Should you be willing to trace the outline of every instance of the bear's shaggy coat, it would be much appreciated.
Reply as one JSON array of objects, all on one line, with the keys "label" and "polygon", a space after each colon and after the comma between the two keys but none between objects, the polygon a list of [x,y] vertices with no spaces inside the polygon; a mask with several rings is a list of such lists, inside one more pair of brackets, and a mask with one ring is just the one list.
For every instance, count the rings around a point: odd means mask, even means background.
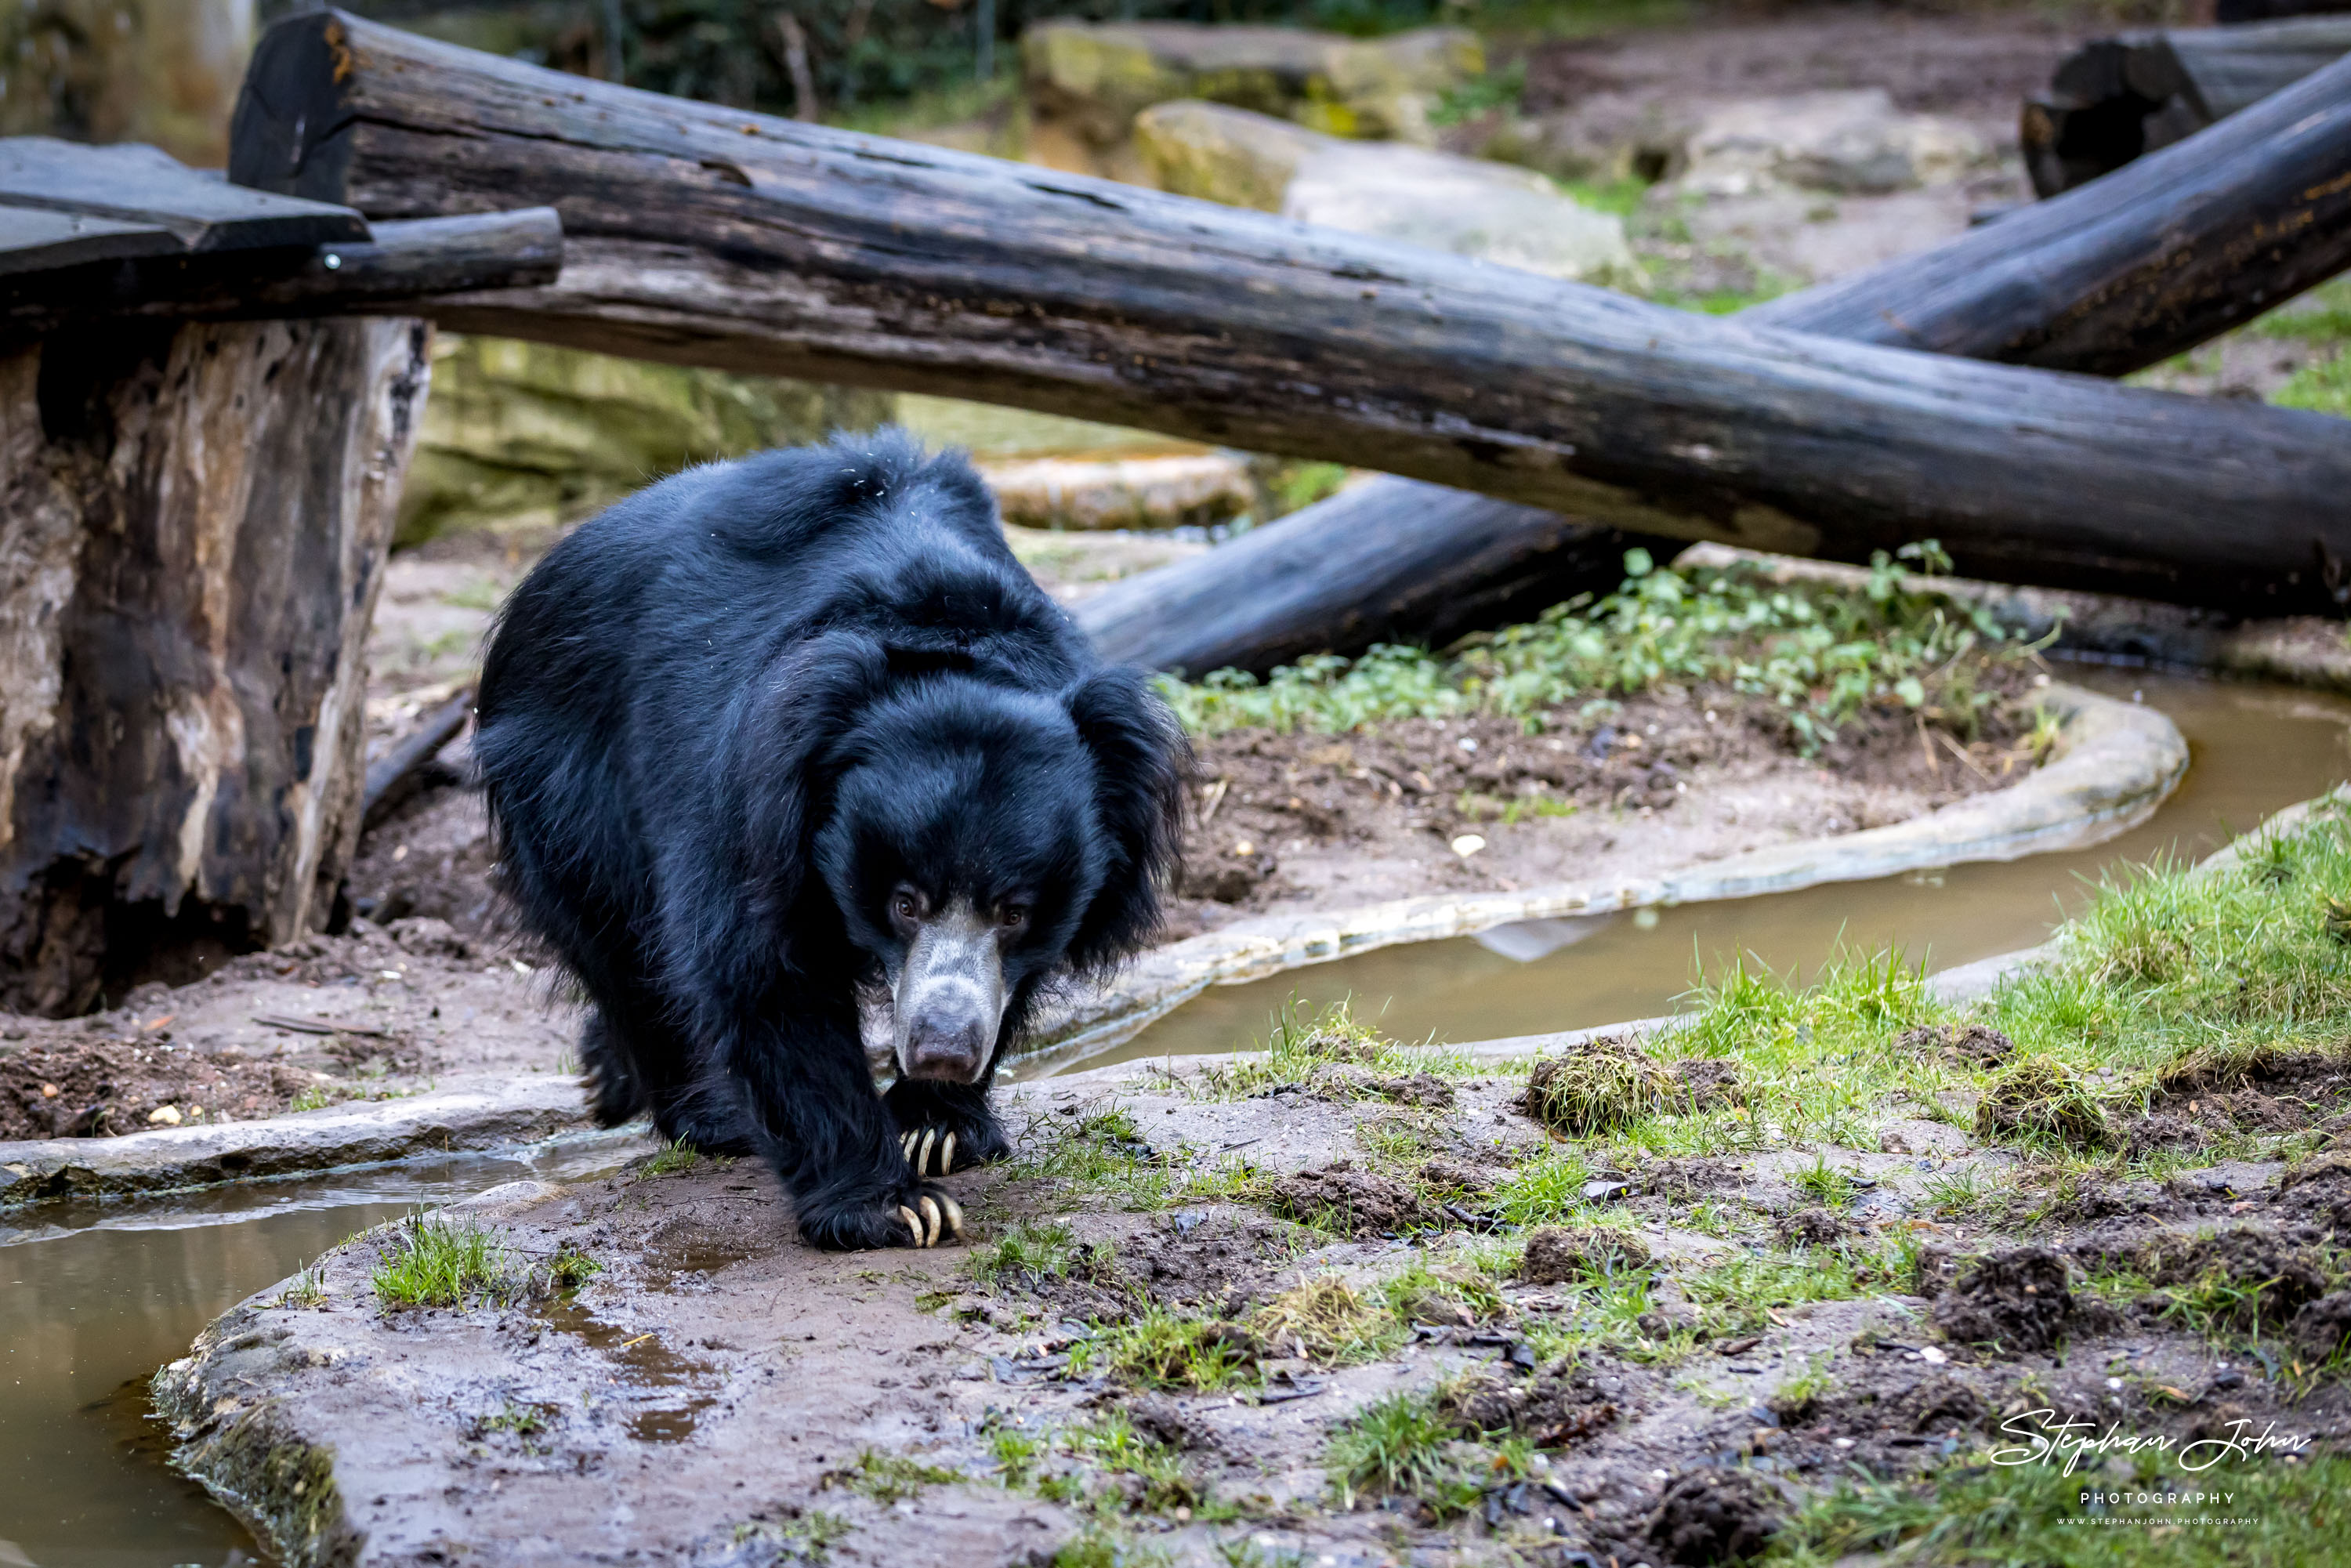
[{"label": "bear's shaggy coat", "polygon": [[[598,1119],[608,1126],[649,1111],[661,1134],[709,1151],[756,1150],[774,1164],[812,1244],[853,1249],[909,1242],[902,1210],[932,1195],[903,1151],[906,1133],[956,1133],[958,1166],[1006,1152],[985,1100],[1003,1041],[1018,1034],[1043,987],[1115,965],[1159,922],[1158,886],[1176,860],[1186,747],[1142,673],[1107,664],[1007,549],[987,490],[960,456],[930,457],[894,430],[689,470],[646,489],[578,528],[530,573],[500,612],[482,672],[475,749],[499,845],[500,885],[583,987],[592,1007],[580,1045]],[[964,957],[987,968],[999,1016],[925,1045],[898,1019],[899,1079],[878,1095],[861,1036],[860,999],[894,983],[946,911],[960,911]]]}]

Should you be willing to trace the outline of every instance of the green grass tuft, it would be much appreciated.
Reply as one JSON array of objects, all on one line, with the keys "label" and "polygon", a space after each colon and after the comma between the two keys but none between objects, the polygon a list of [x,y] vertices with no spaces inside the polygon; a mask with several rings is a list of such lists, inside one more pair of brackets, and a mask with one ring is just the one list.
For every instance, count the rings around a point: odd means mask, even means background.
[{"label": "green grass tuft", "polygon": [[[1354,660],[1322,654],[1276,670],[1268,680],[1226,669],[1193,684],[1163,676],[1162,688],[1190,732],[1211,735],[1245,727],[1337,733],[1388,719],[1485,712],[1534,721],[1563,705],[1635,693],[1666,683],[1716,683],[1778,703],[1807,748],[1834,739],[1840,725],[1869,703],[1897,703],[1951,731],[1972,737],[1995,697],[1984,687],[1992,664],[2022,658],[2024,649],[1988,612],[1907,586],[1898,563],[1880,551],[1865,592],[1774,583],[1746,565],[1685,575],[1657,568],[1645,551],[1629,551],[1625,586],[1596,603],[1578,599],[1548,611],[1536,622],[1468,638],[1444,655],[1396,645],[1378,645]],[[1949,570],[1949,559],[1930,541],[1901,552],[1927,571]]]},{"label": "green grass tuft", "polygon": [[377,1299],[388,1307],[452,1308],[480,1301],[494,1305],[508,1305],[527,1292],[527,1273],[489,1231],[472,1219],[452,1224],[417,1214],[392,1226],[371,1277]]}]

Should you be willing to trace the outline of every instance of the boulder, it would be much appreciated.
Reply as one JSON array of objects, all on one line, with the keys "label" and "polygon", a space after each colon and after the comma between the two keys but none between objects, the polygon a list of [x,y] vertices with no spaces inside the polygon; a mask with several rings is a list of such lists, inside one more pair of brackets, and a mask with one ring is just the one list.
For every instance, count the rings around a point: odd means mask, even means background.
[{"label": "boulder", "polygon": [[1477,35],[1463,27],[1428,27],[1372,40],[1274,26],[1050,21],[1029,28],[1022,37],[1022,64],[1040,138],[1067,135],[1098,158],[1116,156],[1138,114],[1156,104],[1189,99],[1222,103],[1290,120],[1334,135],[1430,141],[1428,108],[1437,94],[1482,74],[1485,58]]},{"label": "boulder", "polygon": [[1556,179],[1606,183],[1632,178],[1653,183],[1677,177],[1687,168],[1688,142],[1701,126],[1701,106],[1683,99],[1625,91],[1600,91],[1580,99],[1569,108],[1539,117],[1506,119],[1476,150],[1485,158],[1522,165]]},{"label": "boulder", "polygon": [[551,526],[576,518],[683,466],[771,446],[819,440],[836,428],[870,428],[892,417],[889,395],[675,367],[509,340],[442,335],[434,350],[433,381],[417,452],[404,489],[395,542],[403,545],[472,527]]},{"label": "boulder", "polygon": [[1215,526],[1252,512],[1258,497],[1247,460],[1236,454],[1213,453],[1205,455],[1101,459],[1055,457],[983,465],[982,473],[997,497],[1005,522],[1030,528],[1075,530],[1142,529]]},{"label": "boulder", "polygon": [[1639,276],[1620,218],[1584,208],[1559,193],[1547,178],[1528,169],[1395,144],[1370,144],[1325,136],[1269,116],[1203,101],[1157,105],[1135,119],[1135,141],[1160,188],[1553,277],[1606,284],[1630,283]]},{"label": "boulder", "polygon": [[1987,160],[1988,150],[1975,132],[1949,119],[1896,111],[1885,89],[1873,88],[1733,101],[1708,110],[1687,144],[1687,168],[1674,183],[1678,193],[1706,196],[1739,196],[1786,186],[1857,194],[1880,193],[1953,182]]}]

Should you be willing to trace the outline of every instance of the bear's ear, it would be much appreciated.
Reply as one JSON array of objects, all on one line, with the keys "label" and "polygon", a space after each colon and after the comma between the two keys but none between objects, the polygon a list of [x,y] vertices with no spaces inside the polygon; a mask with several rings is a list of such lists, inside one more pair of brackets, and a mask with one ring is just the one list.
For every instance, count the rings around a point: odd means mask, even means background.
[{"label": "bear's ear", "polygon": [[1138,948],[1160,923],[1159,889],[1180,858],[1184,784],[1190,771],[1191,750],[1174,716],[1140,671],[1129,666],[1111,666],[1099,671],[1071,689],[1065,699],[1080,737],[1095,762],[1097,811],[1112,852],[1103,883],[1082,917],[1069,953],[1072,966],[1081,971],[1100,969]]}]

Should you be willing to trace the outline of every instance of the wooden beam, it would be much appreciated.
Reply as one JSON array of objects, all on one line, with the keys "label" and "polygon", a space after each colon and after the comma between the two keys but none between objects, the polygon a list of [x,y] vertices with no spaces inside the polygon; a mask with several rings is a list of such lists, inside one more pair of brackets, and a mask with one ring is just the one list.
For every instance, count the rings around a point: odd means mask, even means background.
[{"label": "wooden beam", "polygon": [[168,231],[192,252],[366,240],[365,220],[347,207],[246,189],[183,166],[156,148],[139,144],[91,146],[45,137],[0,138],[0,203],[157,225]]},{"label": "wooden beam", "polygon": [[371,240],[266,251],[183,255],[77,267],[0,280],[0,339],[23,340],[102,318],[285,319],[324,314],[414,314],[421,295],[549,284],[560,275],[564,235],[553,208],[537,207],[512,212],[377,224]]},{"label": "wooden beam", "polygon": [[958,394],[1265,450],[1363,464],[1629,529],[1852,559],[1932,535],[1972,574],[2281,611],[2331,604],[2321,565],[2351,558],[2351,442],[2341,421],[1755,329],[1444,256],[1138,189],[591,82],[326,12],[281,20],[256,49],[233,131],[233,175],[391,219],[547,200],[563,214],[568,263],[558,285],[439,308],[438,320],[659,359]]},{"label": "wooden beam", "polygon": [[0,204],[0,277],[11,277],[99,262],[175,254],[185,248],[176,235],[159,225]]}]

